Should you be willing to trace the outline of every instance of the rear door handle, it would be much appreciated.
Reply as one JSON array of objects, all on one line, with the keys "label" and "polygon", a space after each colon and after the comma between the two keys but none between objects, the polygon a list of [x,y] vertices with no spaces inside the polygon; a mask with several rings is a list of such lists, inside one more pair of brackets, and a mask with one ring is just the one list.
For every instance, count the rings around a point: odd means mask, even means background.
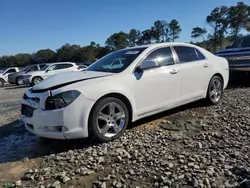
[{"label": "rear door handle", "polygon": [[206,62],[203,66],[206,68],[209,66]]},{"label": "rear door handle", "polygon": [[173,74],[177,74],[179,71],[176,69],[174,69],[169,73]]}]

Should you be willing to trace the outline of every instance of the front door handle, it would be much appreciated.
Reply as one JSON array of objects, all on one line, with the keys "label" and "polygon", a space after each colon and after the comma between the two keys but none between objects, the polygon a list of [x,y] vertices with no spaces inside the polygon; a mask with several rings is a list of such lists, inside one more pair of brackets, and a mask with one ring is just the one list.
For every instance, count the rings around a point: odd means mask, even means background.
[{"label": "front door handle", "polygon": [[174,69],[169,73],[173,74],[177,74],[179,71],[176,69]]},{"label": "front door handle", "polygon": [[209,66],[206,62],[203,66],[206,68]]}]

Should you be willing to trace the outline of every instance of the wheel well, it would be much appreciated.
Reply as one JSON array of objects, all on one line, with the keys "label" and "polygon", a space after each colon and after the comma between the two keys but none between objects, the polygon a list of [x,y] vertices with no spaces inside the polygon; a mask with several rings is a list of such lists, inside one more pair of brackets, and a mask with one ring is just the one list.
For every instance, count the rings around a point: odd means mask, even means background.
[{"label": "wheel well", "polygon": [[32,78],[32,82],[35,78],[39,78],[44,79],[40,76],[35,76]]},{"label": "wheel well", "polygon": [[91,115],[93,108],[94,110],[94,107],[97,102],[98,101],[104,98],[111,97],[113,97],[119,99],[127,106],[129,113],[129,122],[133,121],[132,120],[133,112],[132,106],[130,102],[127,97],[119,93],[110,93],[108,94],[107,94],[98,99],[92,108],[90,113]]},{"label": "wheel well", "polygon": [[213,75],[213,77],[216,76],[220,77],[222,79],[223,85],[224,87],[224,81],[223,76],[219,73],[215,73],[217,74]]},{"label": "wheel well", "polygon": [[0,77],[0,81],[4,82],[5,84],[5,80],[1,78]]}]

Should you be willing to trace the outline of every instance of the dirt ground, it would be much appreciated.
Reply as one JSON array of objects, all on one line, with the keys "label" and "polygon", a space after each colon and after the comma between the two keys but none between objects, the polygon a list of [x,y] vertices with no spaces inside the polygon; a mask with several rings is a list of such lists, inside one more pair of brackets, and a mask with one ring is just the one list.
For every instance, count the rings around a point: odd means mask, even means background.
[{"label": "dirt ground", "polygon": [[[7,85],[0,89],[0,149],[0,184],[1,188],[6,182],[12,182],[18,180],[26,172],[31,168],[34,168],[39,165],[41,158],[52,153],[66,151],[82,147],[82,142],[86,146],[90,144],[88,140],[84,139],[75,141],[76,140],[64,141],[53,141],[52,143],[48,144],[42,139],[28,132],[25,128],[22,123],[17,120],[20,113],[20,99],[22,98],[24,91],[29,87],[22,86],[16,87]],[[154,126],[158,126],[162,121],[161,117],[152,117],[154,118],[149,117],[132,125],[138,129],[142,129],[146,126],[154,128]],[[238,87],[250,87],[250,83],[246,83],[246,79],[250,82],[250,76],[243,77],[241,73],[235,75],[228,88]],[[80,184],[81,185],[86,184],[86,188],[89,181],[93,181],[94,177],[89,176],[88,179],[83,179],[75,180],[71,183],[74,185]],[[208,113],[207,111],[194,111],[192,113],[202,115]],[[167,115],[167,111],[165,115]]]}]

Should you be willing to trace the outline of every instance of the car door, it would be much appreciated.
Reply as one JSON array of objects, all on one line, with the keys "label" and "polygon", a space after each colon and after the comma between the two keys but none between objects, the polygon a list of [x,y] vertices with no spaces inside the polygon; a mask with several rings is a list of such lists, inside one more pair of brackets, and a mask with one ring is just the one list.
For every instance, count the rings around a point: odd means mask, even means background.
[{"label": "car door", "polygon": [[43,77],[45,79],[57,73],[57,64],[53,64],[49,66],[45,71],[45,73]]},{"label": "car door", "polygon": [[180,72],[181,76],[182,84],[181,91],[182,99],[183,101],[187,101],[202,97],[206,91],[209,80],[210,75],[210,71],[209,62],[201,52],[197,49],[192,47],[186,46],[174,46],[174,51],[175,51],[178,58]]},{"label": "car door", "polygon": [[7,70],[6,70],[3,74],[5,80],[8,81],[8,75],[14,73],[16,73],[17,72],[15,68],[11,68]]},{"label": "car door", "polygon": [[170,47],[163,47],[157,49],[153,51],[142,60],[144,61],[148,61],[152,60],[157,62],[158,66],[154,68],[143,70],[140,74],[135,71],[134,76],[134,95],[136,106],[137,116],[143,116],[148,114],[152,114],[157,111],[162,111],[166,109],[176,105],[179,101],[180,96],[181,92],[180,90],[181,80],[180,74],[178,72],[178,65],[175,64],[174,57]]},{"label": "car door", "polygon": [[29,72],[38,71],[39,70],[37,65],[34,65],[30,67],[26,72],[26,73]]}]

